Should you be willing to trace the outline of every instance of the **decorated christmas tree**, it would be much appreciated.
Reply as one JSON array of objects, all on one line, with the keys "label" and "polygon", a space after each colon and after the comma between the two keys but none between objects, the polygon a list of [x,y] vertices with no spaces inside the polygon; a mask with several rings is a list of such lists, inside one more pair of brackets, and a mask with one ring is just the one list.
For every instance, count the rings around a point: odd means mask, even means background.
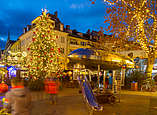
[{"label": "decorated christmas tree", "polygon": [[42,15],[37,18],[32,22],[35,26],[33,33],[32,42],[28,49],[27,49],[29,52],[29,56],[27,62],[28,62],[27,64],[29,71],[29,76],[35,79],[45,78],[46,77],[51,75],[51,73],[57,73],[61,71],[62,70],[61,65],[59,61],[60,56],[61,56],[60,52],[60,48],[58,47],[56,42],[58,38],[59,37],[55,34],[54,29],[55,24],[53,20],[51,20],[48,13],[47,14],[47,10],[46,10],[42,12]]}]

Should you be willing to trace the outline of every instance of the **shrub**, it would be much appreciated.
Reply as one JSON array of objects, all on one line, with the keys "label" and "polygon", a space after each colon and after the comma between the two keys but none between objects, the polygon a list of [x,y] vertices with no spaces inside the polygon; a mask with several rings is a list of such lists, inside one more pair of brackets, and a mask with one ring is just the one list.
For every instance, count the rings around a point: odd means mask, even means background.
[{"label": "shrub", "polygon": [[125,88],[128,89],[129,88],[130,90],[131,86],[131,83],[134,82],[138,82],[138,88],[140,88],[144,80],[146,80],[146,78],[145,74],[139,71],[135,70],[136,71],[133,71],[130,75],[126,76],[125,81]]},{"label": "shrub", "polygon": [[30,80],[29,80],[28,84],[28,88],[33,91],[40,91],[44,89],[44,80],[42,79],[38,79],[36,80],[32,79]]}]

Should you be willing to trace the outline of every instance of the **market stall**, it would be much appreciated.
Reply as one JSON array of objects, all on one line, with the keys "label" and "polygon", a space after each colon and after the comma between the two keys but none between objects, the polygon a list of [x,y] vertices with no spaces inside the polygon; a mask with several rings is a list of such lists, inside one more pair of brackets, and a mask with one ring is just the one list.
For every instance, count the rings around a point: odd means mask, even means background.
[{"label": "market stall", "polygon": [[[118,94],[120,95],[120,94],[121,86],[124,85],[125,71],[126,68],[134,68],[134,62],[131,58],[118,54],[114,52],[108,52],[100,50],[79,48],[71,52],[68,56],[69,60],[68,67],[72,69],[73,67],[73,75],[74,81],[77,77],[78,76],[83,75],[84,72],[84,76],[87,76],[87,70],[89,70],[93,71],[97,70],[97,87],[95,93],[97,97],[98,97],[104,94],[106,95],[106,93],[110,95],[110,96]],[[112,71],[112,84],[110,85],[111,89],[105,88],[105,80],[107,73],[109,70]],[[100,76],[102,76],[103,75],[103,86],[101,90],[99,86],[100,80]],[[120,100],[120,96],[119,97],[119,102]],[[110,99],[113,100],[113,99],[114,98]],[[102,72],[103,70],[103,73]]]}]

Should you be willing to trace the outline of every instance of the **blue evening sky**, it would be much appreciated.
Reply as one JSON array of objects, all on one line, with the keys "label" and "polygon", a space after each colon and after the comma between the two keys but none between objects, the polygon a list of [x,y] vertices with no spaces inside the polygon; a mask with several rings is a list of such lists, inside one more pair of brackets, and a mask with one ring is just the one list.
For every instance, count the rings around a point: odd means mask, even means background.
[{"label": "blue evening sky", "polygon": [[92,3],[88,0],[0,0],[0,5],[1,3],[0,10],[0,40],[2,41],[6,41],[8,31],[10,31],[11,37],[12,40],[16,40],[23,32],[23,29],[26,25],[31,24],[31,21],[41,14],[41,10],[42,8],[46,8],[49,12],[53,14],[56,11],[58,11],[58,16],[61,21],[64,25],[70,25],[71,29],[75,29],[81,32],[85,33],[88,29],[95,30],[100,30],[100,27],[104,27],[105,26],[104,22],[105,10],[106,8],[104,4],[103,0],[96,0],[95,4],[90,4]]}]

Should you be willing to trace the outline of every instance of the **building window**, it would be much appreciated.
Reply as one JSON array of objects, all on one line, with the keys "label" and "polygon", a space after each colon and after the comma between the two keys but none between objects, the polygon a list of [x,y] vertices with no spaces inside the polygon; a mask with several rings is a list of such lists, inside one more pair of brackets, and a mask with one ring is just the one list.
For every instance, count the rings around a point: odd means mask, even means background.
[{"label": "building window", "polygon": [[64,48],[60,48],[60,51],[63,55],[64,53]]},{"label": "building window", "polygon": [[61,36],[61,43],[64,43],[65,42],[65,38]]},{"label": "building window", "polygon": [[86,46],[86,42],[81,42],[82,47],[83,46]]},{"label": "building window", "polygon": [[24,39],[21,44],[22,47],[24,44]]},{"label": "building window", "polygon": [[77,41],[73,39],[71,39],[70,42],[70,44],[77,45],[78,45]]}]

